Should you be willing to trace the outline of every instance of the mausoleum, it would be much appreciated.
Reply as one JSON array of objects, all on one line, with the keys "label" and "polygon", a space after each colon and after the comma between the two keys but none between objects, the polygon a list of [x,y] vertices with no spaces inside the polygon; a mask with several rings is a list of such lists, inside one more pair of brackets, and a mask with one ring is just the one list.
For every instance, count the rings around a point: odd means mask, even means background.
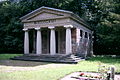
[{"label": "mausoleum", "polygon": [[[57,56],[57,57],[61,56],[76,55],[85,58],[88,56],[90,56],[93,54],[92,43],[92,33],[93,33],[89,25],[77,15],[70,11],[69,11],[58,9],[47,7],[41,7],[37,9],[20,18],[24,26],[23,25],[24,37],[24,53],[25,55],[46,56]],[[29,33],[31,30],[34,31],[33,42],[33,50],[30,50],[30,46],[29,46],[31,38],[29,37],[30,35]]]}]

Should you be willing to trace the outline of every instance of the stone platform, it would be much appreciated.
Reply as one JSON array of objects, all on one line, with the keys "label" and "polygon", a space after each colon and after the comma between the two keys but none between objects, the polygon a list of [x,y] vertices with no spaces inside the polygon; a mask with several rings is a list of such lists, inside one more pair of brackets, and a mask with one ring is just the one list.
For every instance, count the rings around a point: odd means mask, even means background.
[{"label": "stone platform", "polygon": [[[90,78],[92,79],[84,77],[78,78],[74,77],[77,76],[81,73],[81,72],[74,72],[70,74],[65,76],[66,77],[64,77],[58,80],[103,80],[105,79],[100,79]],[[115,76],[114,80],[120,80],[120,75],[115,75]],[[87,73],[91,73],[92,75],[96,75],[97,74],[98,76],[98,73],[88,72]],[[85,73],[87,72],[84,72]],[[83,72],[82,72],[82,73],[83,73]]]},{"label": "stone platform", "polygon": [[21,56],[18,56],[10,59],[15,60],[31,61],[44,62],[48,62],[61,63],[65,63],[76,64],[80,61],[85,59],[82,59],[81,57],[73,55],[61,56],[63,55],[25,55]]}]

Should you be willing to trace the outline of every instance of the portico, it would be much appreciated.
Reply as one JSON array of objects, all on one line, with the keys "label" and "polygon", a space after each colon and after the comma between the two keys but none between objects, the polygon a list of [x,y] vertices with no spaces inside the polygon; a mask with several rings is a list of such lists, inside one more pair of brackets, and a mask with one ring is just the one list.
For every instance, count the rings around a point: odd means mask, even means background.
[{"label": "portico", "polygon": [[[49,34],[49,32],[48,32],[44,33],[44,29],[43,31],[41,27],[35,28],[36,32],[37,30],[36,41],[36,54],[38,55],[46,53],[44,52],[47,52],[46,54],[54,55],[59,54],[71,54],[72,52],[72,44],[71,39],[72,39],[71,35],[71,31],[72,25],[66,25],[61,28],[56,28],[53,26],[51,26],[47,28],[50,32],[50,35]],[[30,53],[29,50],[29,30],[27,29],[22,29],[25,31],[24,36],[24,54],[28,54]],[[43,45],[41,44],[45,44],[41,41],[44,40],[46,40],[42,38],[45,37],[41,35],[44,34],[45,34],[48,33],[46,34],[50,36],[48,36],[47,40],[50,40],[50,42],[45,41],[47,42],[47,45],[51,45],[48,47],[50,48],[46,50],[48,51],[43,50],[45,49],[42,49],[42,47]],[[60,46],[61,47],[64,46],[64,48],[60,50]],[[61,41],[62,38],[64,38],[64,41]],[[56,37],[58,41],[57,42],[56,44]],[[63,31],[64,34],[63,35],[61,31]],[[56,46],[58,47],[56,50]],[[61,50],[65,49],[64,50],[64,51]],[[50,49],[50,53],[49,51]],[[57,49],[57,53],[56,51]]]},{"label": "portico", "polygon": [[35,53],[33,54],[40,55],[64,55],[77,54],[81,56],[86,57],[89,53],[89,55],[93,53],[90,53],[92,49],[91,43],[92,39],[91,40],[92,32],[89,26],[79,17],[75,14],[69,11],[62,10],[53,8],[46,7],[42,7],[20,18],[22,21],[22,22],[24,25],[23,32],[24,30],[24,54],[26,54],[28,55],[32,53],[32,54],[34,53],[30,52],[30,46],[29,48],[30,42],[29,31],[34,30],[36,33],[34,39],[35,37],[35,43],[34,41],[35,47]]}]

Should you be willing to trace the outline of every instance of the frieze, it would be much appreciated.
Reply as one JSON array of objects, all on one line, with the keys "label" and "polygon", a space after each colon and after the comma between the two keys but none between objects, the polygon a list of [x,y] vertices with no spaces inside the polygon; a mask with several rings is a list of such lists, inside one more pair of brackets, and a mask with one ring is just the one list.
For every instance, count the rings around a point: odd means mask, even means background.
[{"label": "frieze", "polygon": [[34,21],[34,24],[42,24],[49,23],[53,23],[57,21],[55,20],[43,20],[39,21]]}]

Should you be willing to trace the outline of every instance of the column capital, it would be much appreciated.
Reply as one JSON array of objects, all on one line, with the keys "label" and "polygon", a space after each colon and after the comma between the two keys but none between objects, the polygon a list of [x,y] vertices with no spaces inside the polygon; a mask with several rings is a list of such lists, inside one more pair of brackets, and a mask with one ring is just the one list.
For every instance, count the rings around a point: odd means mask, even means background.
[{"label": "column capital", "polygon": [[73,25],[64,25],[65,28],[73,28]]},{"label": "column capital", "polygon": [[24,28],[23,31],[28,31],[28,29],[26,28]]},{"label": "column capital", "polygon": [[52,26],[47,27],[50,29],[54,29],[56,27]]},{"label": "column capital", "polygon": [[40,30],[42,28],[38,27],[36,28],[34,29],[36,30]]}]

